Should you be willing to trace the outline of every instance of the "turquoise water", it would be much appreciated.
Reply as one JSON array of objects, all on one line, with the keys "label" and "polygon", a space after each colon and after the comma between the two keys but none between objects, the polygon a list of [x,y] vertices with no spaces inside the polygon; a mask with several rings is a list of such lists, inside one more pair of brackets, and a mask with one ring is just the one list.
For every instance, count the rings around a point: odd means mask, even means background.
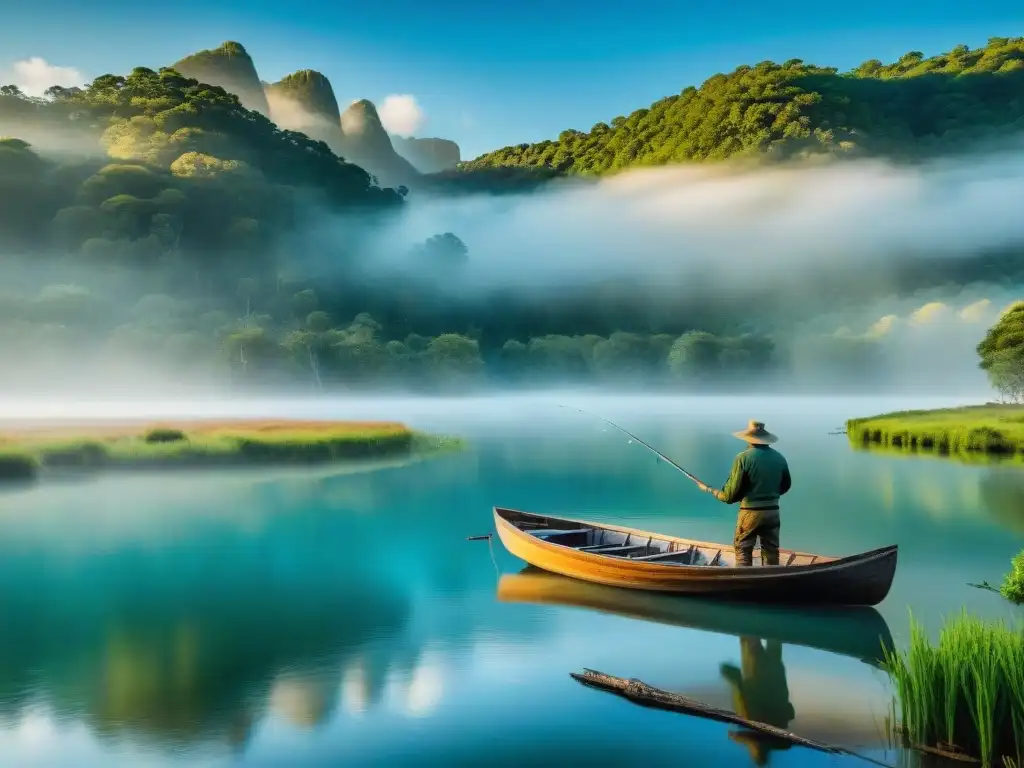
[{"label": "turquoise water", "polygon": [[[510,400],[483,406],[457,401],[396,406],[331,403],[258,405],[259,414],[394,416],[426,429],[463,434],[472,445],[465,453],[416,463],[389,462],[344,470],[109,475],[0,493],[0,756],[11,765],[235,765],[250,766],[555,764],[678,765],[681,761],[788,766],[866,763],[795,748],[780,750],[744,744],[731,726],[641,708],[573,681],[568,674],[587,667],[687,694],[726,709],[735,706],[729,682],[772,636],[789,631],[780,668],[764,650],[758,678],[748,678],[748,705],[805,737],[847,745],[893,763],[903,758],[883,746],[888,699],[885,675],[844,650],[878,625],[852,629],[825,616],[795,622],[755,607],[730,616],[745,627],[746,641],[722,628],[722,613],[659,597],[643,598],[519,575],[525,565],[500,549],[465,537],[490,532],[493,504],[591,518],[708,540],[729,542],[736,512],[693,490],[685,479],[603,424],[538,401]],[[722,484],[739,443],[728,434],[756,416],[780,435],[795,481],[783,511],[783,546],[837,555],[900,543],[900,564],[891,594],[878,609],[898,645],[906,640],[909,608],[932,629],[963,605],[982,615],[1014,617],[1016,609],[967,582],[998,582],[1024,541],[1024,471],[852,452],[843,437],[827,435],[847,417],[889,409],[889,402],[633,400],[578,401],[623,424],[709,482]],[[606,612],[578,606],[598,602]]]}]

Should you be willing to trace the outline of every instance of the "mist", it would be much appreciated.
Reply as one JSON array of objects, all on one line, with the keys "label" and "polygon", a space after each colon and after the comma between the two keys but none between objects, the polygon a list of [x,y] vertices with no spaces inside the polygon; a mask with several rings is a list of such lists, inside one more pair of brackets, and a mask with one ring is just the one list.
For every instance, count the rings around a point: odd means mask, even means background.
[{"label": "mist", "polygon": [[[366,311],[384,322],[384,342],[430,326],[426,334],[460,333],[502,313],[545,312],[553,328],[531,334],[605,335],[620,331],[677,336],[687,330],[772,335],[787,357],[785,366],[758,377],[757,386],[767,391],[861,391],[972,392],[989,397],[985,375],[978,369],[975,348],[1002,309],[1021,296],[1019,280],[984,281],[976,259],[1024,253],[1024,152],[1020,141],[914,164],[870,160],[806,161],[778,165],[732,163],[640,169],[597,180],[567,179],[526,194],[447,195],[413,188],[399,212],[366,219],[309,206],[295,231],[285,234],[275,248],[282,268],[319,292],[335,291],[338,324]],[[210,336],[227,323],[244,324],[237,293],[197,297],[166,290],[153,278],[114,263],[94,268],[71,253],[38,267],[33,252],[3,258],[4,289],[15,288],[24,295],[4,311],[10,323],[0,330],[0,352],[19,362],[0,385],[4,392],[50,396],[222,396],[243,390],[251,394],[296,391],[296,381],[272,375],[241,383],[207,354],[188,361],[195,334]],[[43,155],[96,157],[102,148],[91,126],[56,130],[38,125],[20,130]],[[305,110],[293,100],[272,92],[267,95],[279,125],[310,134],[341,130]],[[455,233],[469,248],[464,263],[435,263],[416,252],[416,245],[444,231]],[[858,361],[828,368],[829,345],[868,340],[879,353],[872,372],[857,370]],[[488,374],[473,389],[580,388],[580,381],[549,376],[511,382]],[[589,386],[630,392],[678,387],[678,382],[637,377]],[[693,385],[704,391],[744,391],[752,382],[736,374]],[[104,343],[94,344],[81,331],[102,315],[110,317]],[[77,283],[95,289],[87,306],[75,303]],[[402,389],[393,382],[362,382],[360,388]],[[176,363],[162,366],[159,356],[174,347]],[[605,327],[587,331],[588,311]],[[487,342],[500,349],[505,337]]]},{"label": "mist", "polygon": [[378,237],[371,262],[383,267],[397,265],[403,245],[446,230],[459,234],[472,256],[465,268],[437,282],[450,293],[499,289],[549,293],[610,280],[627,279],[648,288],[671,289],[700,280],[708,291],[774,290],[821,270],[840,269],[888,274],[902,263],[931,258],[952,258],[1024,246],[1024,222],[1019,201],[1024,198],[1024,142],[994,150],[981,149],[916,165],[898,165],[876,159],[776,167],[680,166],[630,171],[594,182],[565,183],[537,193],[511,197],[478,196],[455,199],[413,194],[400,222]]}]

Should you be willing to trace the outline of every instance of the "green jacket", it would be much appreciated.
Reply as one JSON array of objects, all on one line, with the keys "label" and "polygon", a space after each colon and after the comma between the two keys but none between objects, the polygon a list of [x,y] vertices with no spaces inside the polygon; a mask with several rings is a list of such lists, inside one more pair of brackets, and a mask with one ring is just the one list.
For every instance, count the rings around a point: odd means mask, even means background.
[{"label": "green jacket", "polygon": [[782,454],[768,446],[756,446],[752,445],[735,457],[729,479],[723,489],[712,491],[716,498],[728,504],[741,502],[741,509],[755,509],[778,508],[780,496],[788,492],[791,487],[791,477],[787,462]]}]

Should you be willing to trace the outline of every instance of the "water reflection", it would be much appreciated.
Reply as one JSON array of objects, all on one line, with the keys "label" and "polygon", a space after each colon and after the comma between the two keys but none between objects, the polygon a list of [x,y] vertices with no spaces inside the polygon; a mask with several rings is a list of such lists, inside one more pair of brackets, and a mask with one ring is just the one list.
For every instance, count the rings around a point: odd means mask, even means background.
[{"label": "water reflection", "polygon": [[[803,646],[857,659],[873,667],[881,666],[885,651],[893,649],[893,639],[885,620],[874,608],[845,608],[808,611],[777,606],[758,607],[709,601],[603,586],[544,572],[531,566],[516,574],[503,575],[498,586],[498,599],[504,602],[517,602],[582,608],[641,620],[738,637],[741,664],[722,663],[719,674],[729,689],[733,711],[743,717],[788,730],[796,717],[783,657],[784,646]],[[845,721],[845,734],[860,736],[872,727],[836,700],[834,712],[808,711],[804,728],[834,732],[834,720]],[[772,752],[791,748],[790,742],[744,729],[734,729],[728,732],[731,740],[744,746],[755,765],[765,766]],[[683,691],[709,705],[718,706],[719,690]]]},{"label": "water reflection", "polygon": [[[512,765],[525,748],[538,765],[560,748],[593,765],[629,764],[637,737],[648,743],[678,743],[681,732],[707,763],[728,764],[747,755],[714,724],[656,715],[568,687],[566,672],[584,665],[647,680],[722,708],[796,710],[789,727],[807,737],[871,748],[889,700],[876,667],[893,631],[904,637],[908,603],[925,620],[989,599],[966,582],[997,579],[1021,544],[997,526],[995,505],[1009,514],[1015,509],[1016,477],[983,476],[999,493],[978,491],[984,469],[937,461],[894,461],[849,451],[844,440],[786,427],[787,456],[804,478],[786,501],[786,546],[836,555],[899,542],[902,557],[893,591],[879,613],[872,609],[800,611],[724,604],[603,587],[540,572],[509,573],[498,584],[488,545],[464,539],[490,530],[492,504],[598,519],[704,540],[728,541],[736,517],[641,450],[578,419],[573,433],[535,422],[516,432],[470,436],[470,451],[427,462],[350,474],[103,476],[86,483],[50,484],[0,497],[0,744],[5,751],[46,722],[55,757],[47,763],[10,759],[11,764],[84,765],[188,764],[275,765]],[[729,435],[732,418],[711,430],[700,423],[623,419],[625,425],[709,481],[721,482],[738,445]],[[496,546],[498,571],[518,571],[523,563]],[[778,766],[804,764],[803,749],[771,756]],[[593,729],[633,734],[622,744],[592,739]],[[678,760],[671,748],[644,758],[652,765]],[[87,742],[93,758],[77,760],[79,747]],[[991,611],[1005,610],[993,595]]]},{"label": "water reflection", "polygon": [[[741,667],[726,663],[721,666],[721,675],[731,687],[734,711],[742,717],[775,726],[787,730],[796,713],[789,696],[789,688],[782,656],[782,643],[770,639],[763,643],[761,638],[744,636],[740,638]],[[744,745],[757,766],[767,765],[769,755],[772,751],[790,749],[791,743],[784,740],[746,730],[734,730],[729,733],[730,739]]]},{"label": "water reflection", "polygon": [[1003,467],[987,470],[979,482],[979,491],[982,504],[995,520],[1016,533],[1024,533],[1024,469],[1017,467]]},{"label": "water reflection", "polygon": [[893,649],[893,639],[887,623],[878,611],[871,607],[828,608],[824,607],[809,611],[779,606],[751,606],[611,587],[569,578],[528,566],[518,573],[502,575],[498,585],[498,600],[505,602],[520,602],[577,607],[665,624],[742,637],[750,636],[768,639],[774,642],[809,647],[855,658],[875,667],[882,665],[884,648]]},{"label": "water reflection", "polygon": [[[102,557],[44,558],[42,563],[7,551],[0,567],[0,610],[7,618],[0,627],[0,714],[15,718],[42,704],[59,717],[81,719],[100,735],[132,736],[164,748],[205,743],[235,748],[245,745],[254,724],[267,708],[292,722],[309,728],[329,717],[341,684],[341,670],[376,648],[377,637],[400,635],[410,619],[409,595],[393,586],[365,555],[310,548],[300,552],[286,536],[274,543],[272,533],[244,547],[224,536],[210,546],[166,546],[145,552],[128,549]],[[368,703],[381,698],[385,675],[365,674],[360,698]],[[401,669],[405,659],[375,658],[378,668]]]}]

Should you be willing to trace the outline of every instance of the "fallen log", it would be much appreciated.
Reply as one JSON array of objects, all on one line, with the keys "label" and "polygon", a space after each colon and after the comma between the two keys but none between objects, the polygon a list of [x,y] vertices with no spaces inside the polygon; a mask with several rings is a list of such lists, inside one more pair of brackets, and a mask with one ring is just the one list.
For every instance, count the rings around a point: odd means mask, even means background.
[{"label": "fallen log", "polygon": [[620,678],[585,668],[582,673],[570,673],[571,677],[582,684],[613,693],[643,706],[688,714],[734,725],[797,745],[832,754],[846,754],[883,766],[888,765],[845,748],[814,741],[769,724],[744,718],[732,712],[707,705],[685,696],[653,687],[637,679]]}]

